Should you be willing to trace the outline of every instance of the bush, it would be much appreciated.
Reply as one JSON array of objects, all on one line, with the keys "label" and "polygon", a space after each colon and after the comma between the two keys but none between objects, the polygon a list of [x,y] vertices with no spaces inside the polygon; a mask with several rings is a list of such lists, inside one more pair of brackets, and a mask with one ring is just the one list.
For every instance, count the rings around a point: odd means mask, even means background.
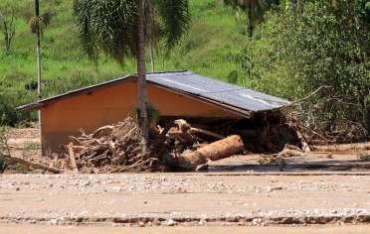
[{"label": "bush", "polygon": [[7,167],[7,165],[5,161],[5,157],[4,156],[0,154],[0,173],[3,173]]},{"label": "bush", "polygon": [[4,171],[7,167],[7,165],[5,159],[7,152],[7,146],[6,133],[6,129],[2,126],[0,124],[0,173],[4,172]]},{"label": "bush", "polygon": [[0,126],[9,126],[13,127],[26,124],[30,122],[35,121],[37,118],[36,112],[16,111],[16,107],[23,104],[27,103],[34,99],[32,95],[21,90],[15,92],[11,92],[6,95],[0,93]]},{"label": "bush", "polygon": [[18,121],[18,117],[14,107],[1,96],[0,97],[0,124],[5,125],[11,126],[15,126],[16,125]]}]

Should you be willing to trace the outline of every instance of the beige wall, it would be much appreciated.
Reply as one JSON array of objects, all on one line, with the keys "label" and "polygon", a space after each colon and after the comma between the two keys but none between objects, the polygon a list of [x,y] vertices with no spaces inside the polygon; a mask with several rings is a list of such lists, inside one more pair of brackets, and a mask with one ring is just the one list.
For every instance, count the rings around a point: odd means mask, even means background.
[{"label": "beige wall", "polygon": [[[49,104],[41,109],[42,116],[42,132],[43,152],[44,154],[51,151],[60,151],[62,146],[68,143],[69,140],[68,135],[79,135],[78,129],[83,129],[86,133],[90,133],[97,128],[104,125],[114,123],[124,119],[129,114],[134,114],[137,101],[137,87],[135,81],[129,80],[116,85],[95,90],[89,93],[63,99]],[[240,118],[240,117],[215,105],[206,103],[198,100],[180,95],[169,90],[148,84],[148,94],[150,103],[164,116],[203,117],[219,117]]]}]

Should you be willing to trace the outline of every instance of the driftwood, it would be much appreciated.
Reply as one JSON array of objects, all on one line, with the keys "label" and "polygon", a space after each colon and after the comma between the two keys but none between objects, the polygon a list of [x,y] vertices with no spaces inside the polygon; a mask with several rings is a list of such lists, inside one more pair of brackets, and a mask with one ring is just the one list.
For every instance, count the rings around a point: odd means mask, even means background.
[{"label": "driftwood", "polygon": [[132,171],[149,171],[154,170],[155,166],[154,163],[157,159],[151,156],[151,151],[149,150],[143,154],[140,129],[134,118],[128,117],[122,122],[113,125],[109,125],[101,127],[96,130],[91,134],[87,134],[81,130],[81,136],[77,136],[70,137],[75,141],[77,145],[71,143],[65,147],[67,150],[67,159],[70,167],[72,167],[74,172],[94,172],[106,173]]},{"label": "driftwood", "polygon": [[69,157],[71,164],[72,170],[73,168],[73,173],[77,174],[79,172],[78,169],[76,162],[74,150],[73,143],[71,142],[68,146]]},{"label": "driftwood", "polygon": [[223,139],[204,146],[193,152],[185,152],[180,156],[176,160],[175,164],[180,167],[189,170],[194,170],[200,165],[206,163],[208,159],[213,161],[228,157],[229,157],[244,150],[244,146],[243,142],[240,137],[241,136],[234,135]]},{"label": "driftwood", "polygon": [[302,148],[303,152],[308,153],[306,152],[311,152],[311,149],[306,140],[304,136],[298,131],[296,131],[297,136],[301,143]]},{"label": "driftwood", "polygon": [[[177,119],[179,120],[175,120],[174,123],[176,125],[175,129],[177,130],[178,134],[183,133],[183,134],[185,133],[190,135],[200,133],[217,139],[221,139],[225,138],[225,137],[219,134],[212,132],[211,131],[193,127],[183,119]],[[175,130],[172,130],[172,134],[174,135],[176,133]],[[171,131],[169,131],[169,134],[171,134]]]},{"label": "driftwood", "polygon": [[341,144],[323,145],[313,145],[312,148],[315,151],[331,151],[329,152],[336,151],[355,151],[366,150],[370,150],[370,142],[366,142],[362,143],[357,143]]},{"label": "driftwood", "polygon": [[190,130],[193,133],[200,133],[205,135],[210,136],[217,139],[222,139],[225,137],[219,134],[214,133],[210,131],[197,128],[191,127]]},{"label": "driftwood", "polygon": [[[147,171],[170,170],[174,167],[186,170],[194,170],[198,165],[203,164],[208,160],[217,160],[231,156],[243,150],[244,146],[240,137],[236,135],[225,138],[221,135],[208,130],[198,128],[194,128],[186,121],[182,119],[175,120],[172,124],[163,128],[158,125],[151,129],[151,139],[147,147],[147,151],[143,153],[142,146],[140,129],[135,120],[129,117],[122,122],[112,125],[100,127],[91,134],[87,134],[81,130],[81,136],[71,136],[77,145],[71,143],[65,147],[67,151],[66,163],[72,168],[76,174],[80,171],[87,172],[93,172],[108,173],[132,171]],[[211,143],[204,140],[202,136],[207,136],[207,139],[215,139],[219,141]]]},{"label": "driftwood", "polygon": [[108,126],[104,126],[99,128],[92,133],[91,137],[94,138],[98,138],[109,135],[111,134],[114,128],[114,126],[110,125],[106,125]]},{"label": "driftwood", "polygon": [[291,107],[301,103],[302,102],[308,99],[316,94],[323,89],[328,89],[332,87],[330,86],[322,85],[324,86],[321,86],[313,92],[306,96],[302,98],[292,102],[290,104],[282,106],[282,107],[275,109],[278,110],[283,110],[289,107]]},{"label": "driftwood", "polygon": [[[82,131],[80,136],[70,137],[75,141],[64,148],[67,150],[65,162],[76,172],[101,173],[109,173],[133,171],[133,172],[152,171],[163,171],[182,170],[191,171],[196,170],[198,166],[203,165],[209,160],[214,161],[229,157],[242,152],[244,148],[243,140],[253,139],[251,134],[244,136],[242,131],[230,131],[234,128],[219,128],[219,126],[205,125],[201,128],[192,127],[185,119],[178,119],[171,123],[164,123],[164,128],[158,125],[150,129],[150,138],[146,147],[147,151],[143,151],[140,128],[134,118],[128,117],[122,122],[115,124],[104,126],[89,134],[87,134]],[[254,134],[261,135],[261,131],[253,131]],[[223,135],[231,135],[225,138]],[[266,146],[270,140],[266,140]],[[302,136],[301,143],[304,139]]]},{"label": "driftwood", "polygon": [[299,150],[292,149],[286,148],[285,147],[282,151],[277,154],[277,157],[283,158],[294,157],[301,157],[306,155],[305,153]]},{"label": "driftwood", "polygon": [[11,157],[4,157],[7,165],[11,165],[20,164],[25,166],[30,169],[30,168],[35,169],[39,169],[53,173],[63,173],[64,171],[57,168],[51,167],[41,164],[29,162],[19,158]]}]

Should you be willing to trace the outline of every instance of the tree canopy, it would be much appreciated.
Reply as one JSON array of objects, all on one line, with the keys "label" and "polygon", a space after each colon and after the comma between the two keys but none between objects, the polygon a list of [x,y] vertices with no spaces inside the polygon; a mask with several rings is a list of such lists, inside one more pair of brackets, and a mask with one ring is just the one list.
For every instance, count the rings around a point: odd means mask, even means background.
[{"label": "tree canopy", "polygon": [[[138,46],[138,24],[137,20],[139,15],[138,0],[75,0],[74,6],[74,10],[81,40],[86,52],[93,58],[101,51],[102,51],[113,57],[118,62],[122,63],[127,56],[137,56]],[[188,8],[188,1],[184,0],[156,0],[158,1],[143,0],[144,16],[145,31],[147,35],[154,29],[159,32],[159,36],[151,39],[163,40],[167,49],[173,48],[189,28],[190,24],[190,14]]]},{"label": "tree canopy", "polygon": [[75,0],[74,5],[74,12],[76,16],[78,29],[80,38],[85,50],[91,58],[97,58],[100,50],[111,56],[121,64],[127,56],[134,56],[137,60],[138,88],[139,120],[143,136],[143,140],[146,144],[148,136],[148,128],[147,101],[145,53],[146,35],[150,35],[152,40],[154,39],[153,28],[159,28],[161,34],[168,49],[172,48],[189,28],[190,18],[187,0],[158,0],[154,1],[148,0]]}]

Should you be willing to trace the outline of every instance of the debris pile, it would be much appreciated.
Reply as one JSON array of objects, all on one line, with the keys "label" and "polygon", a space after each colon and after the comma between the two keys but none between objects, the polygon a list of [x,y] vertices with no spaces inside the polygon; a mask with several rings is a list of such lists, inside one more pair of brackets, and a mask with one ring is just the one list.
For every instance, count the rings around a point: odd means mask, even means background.
[{"label": "debris pile", "polygon": [[160,159],[157,155],[153,155],[150,150],[144,150],[139,126],[133,118],[129,117],[122,122],[113,125],[109,125],[99,128],[92,133],[88,135],[82,132],[80,137],[71,137],[76,143],[71,143],[66,147],[68,152],[67,163],[75,172],[79,171],[92,173],[105,172],[144,171],[159,170],[157,161]]},{"label": "debris pile", "polygon": [[[128,117],[124,121],[114,125],[105,126],[98,129],[89,135],[82,132],[81,136],[77,137],[71,137],[75,142],[67,145],[66,149],[68,153],[63,166],[72,170],[76,173],[80,172],[89,173],[110,173],[132,171],[136,172],[141,171],[164,171],[177,169],[190,171],[195,170],[200,166],[207,163],[207,160],[216,160],[230,156],[243,151],[244,145],[240,137],[236,135],[228,137],[224,137],[216,133],[210,131],[192,127],[186,121],[181,119],[174,121],[172,125],[165,128],[158,125],[150,130],[150,139],[146,150],[144,150],[140,130],[134,118]],[[217,141],[210,143],[201,138],[202,135]]]},{"label": "debris pile", "polygon": [[104,173],[170,171],[195,171],[207,168],[209,161],[215,161],[235,155],[250,153],[279,153],[279,158],[288,155],[298,155],[294,150],[286,148],[286,144],[299,147],[293,149],[303,149],[299,155],[310,150],[304,139],[290,125],[288,120],[277,114],[271,113],[267,115],[256,114],[247,119],[238,120],[228,119],[197,118],[189,119],[192,124],[183,119],[168,119],[164,118],[159,121],[159,125],[151,127],[149,137],[148,144],[143,143],[141,131],[135,118],[128,117],[122,122],[116,124],[100,127],[90,134],[83,132],[78,136],[70,136],[70,142],[64,145],[64,154],[53,157],[42,157],[40,164],[10,157],[6,160],[8,164],[20,164],[25,166],[29,169],[38,169],[54,173]]}]

